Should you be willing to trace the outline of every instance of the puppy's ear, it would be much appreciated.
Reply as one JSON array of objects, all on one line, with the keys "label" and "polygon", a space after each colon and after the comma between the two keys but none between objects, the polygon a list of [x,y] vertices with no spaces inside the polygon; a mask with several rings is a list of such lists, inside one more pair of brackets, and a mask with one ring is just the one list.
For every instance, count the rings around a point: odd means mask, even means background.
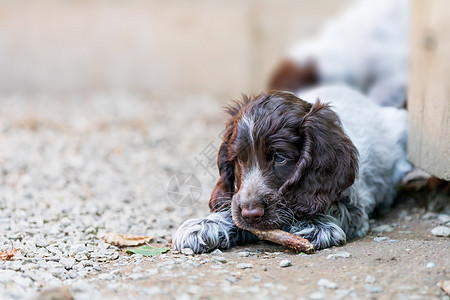
[{"label": "puppy's ear", "polygon": [[210,198],[209,205],[211,212],[215,212],[225,210],[229,208],[231,204],[231,199],[234,193],[234,184],[235,180],[234,167],[234,163],[231,161],[229,161],[228,150],[228,145],[232,134],[232,130],[228,127],[227,130],[224,134],[222,143],[219,149],[217,162],[220,175],[220,177],[212,193]]},{"label": "puppy's ear", "polygon": [[341,193],[353,184],[358,170],[358,153],[356,148],[348,137],[344,132],[338,116],[328,106],[317,101],[303,119],[300,128],[300,132],[302,139],[301,154],[295,170],[291,178],[281,187],[280,192],[285,193],[289,190],[295,190],[297,202],[295,203],[298,213],[307,215],[311,215],[319,213],[326,213],[334,202],[338,200]]},{"label": "puppy's ear", "polygon": [[223,141],[219,149],[217,162],[220,175],[220,177],[211,195],[209,205],[211,212],[223,211],[229,209],[231,205],[231,198],[233,197],[235,190],[235,183],[236,179],[235,172],[235,166],[234,161],[230,160],[228,151],[230,140],[232,140],[242,109],[254,99],[254,96],[250,96],[242,95],[242,101],[233,101],[232,105],[228,106],[225,110],[229,115],[230,117],[226,125],[226,130],[223,136]]}]

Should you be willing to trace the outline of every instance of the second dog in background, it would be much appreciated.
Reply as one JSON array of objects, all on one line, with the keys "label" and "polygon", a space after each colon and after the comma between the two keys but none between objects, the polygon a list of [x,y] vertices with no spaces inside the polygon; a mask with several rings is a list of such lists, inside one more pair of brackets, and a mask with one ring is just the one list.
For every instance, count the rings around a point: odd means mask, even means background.
[{"label": "second dog in background", "polygon": [[341,15],[327,24],[319,36],[308,41],[297,44],[289,52],[286,57],[278,66],[270,79],[269,90],[286,90],[294,92],[317,85],[335,83],[341,83],[346,84],[358,90],[380,105],[402,107],[406,104],[409,57],[408,48],[408,19],[409,9],[407,0],[360,0]]}]

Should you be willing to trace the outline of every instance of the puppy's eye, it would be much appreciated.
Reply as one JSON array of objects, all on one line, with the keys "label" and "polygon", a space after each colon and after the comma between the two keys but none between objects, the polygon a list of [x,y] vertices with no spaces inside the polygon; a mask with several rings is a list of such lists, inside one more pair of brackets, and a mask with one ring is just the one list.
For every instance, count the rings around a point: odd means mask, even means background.
[{"label": "puppy's eye", "polygon": [[277,153],[275,153],[273,157],[274,162],[277,164],[284,164],[286,161],[286,157],[284,157],[284,156]]}]

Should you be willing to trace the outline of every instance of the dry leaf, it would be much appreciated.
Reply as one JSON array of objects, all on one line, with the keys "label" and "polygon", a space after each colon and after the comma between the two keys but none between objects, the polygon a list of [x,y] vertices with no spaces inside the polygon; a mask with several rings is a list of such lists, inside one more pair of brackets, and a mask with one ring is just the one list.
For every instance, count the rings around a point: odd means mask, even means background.
[{"label": "dry leaf", "polygon": [[0,260],[4,260],[6,261],[12,259],[15,255],[17,253],[18,249],[14,248],[14,247],[11,241],[11,247],[13,247],[9,250],[4,251],[0,251]]},{"label": "dry leaf", "polygon": [[132,246],[136,246],[150,242],[152,238],[148,236],[142,236],[126,234],[112,233],[108,233],[100,237],[105,241],[105,242],[113,245],[121,247]]}]

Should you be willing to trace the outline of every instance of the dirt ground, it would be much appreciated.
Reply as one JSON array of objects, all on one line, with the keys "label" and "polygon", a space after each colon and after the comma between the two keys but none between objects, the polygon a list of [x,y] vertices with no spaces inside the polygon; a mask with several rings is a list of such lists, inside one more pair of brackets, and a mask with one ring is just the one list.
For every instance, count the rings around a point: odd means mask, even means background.
[{"label": "dirt ground", "polygon": [[[388,225],[392,228],[391,232],[376,233],[372,232],[365,238],[348,243],[345,246],[322,250],[310,255],[297,254],[280,246],[265,242],[233,248],[218,255],[203,254],[190,257],[185,261],[173,263],[173,258],[187,258],[181,254],[168,254],[156,261],[143,260],[137,265],[138,271],[153,270],[159,265],[158,273],[144,276],[138,280],[122,280],[118,282],[119,289],[113,294],[127,297],[129,292],[121,293],[120,285],[135,285],[143,288],[156,287],[156,298],[169,299],[173,297],[205,299],[234,299],[238,298],[281,299],[448,299],[438,283],[449,278],[450,256],[450,240],[446,238],[431,236],[430,229],[437,224],[435,220],[423,220],[424,211],[416,206],[413,201],[396,206],[386,217],[372,222],[372,226]],[[346,252],[351,256],[329,259],[331,254]],[[282,268],[279,263],[286,258],[292,262],[292,266]],[[122,269],[124,275],[136,270],[135,265]],[[248,263],[253,266],[248,269],[238,269],[240,263]],[[331,285],[321,286],[320,279],[332,281]]]},{"label": "dirt ground", "polygon": [[[52,289],[64,287],[75,299],[368,299],[450,299],[439,287],[440,281],[450,280],[450,238],[433,236],[431,229],[441,224],[448,226],[448,215],[430,213],[411,200],[399,204],[381,218],[371,221],[372,230],[367,237],[342,246],[320,251],[310,255],[300,255],[277,245],[261,242],[216,253],[191,256],[172,252],[150,258],[126,254],[124,249],[109,248],[106,254],[91,255],[104,245],[97,236],[107,231],[151,235],[155,247],[170,246],[171,235],[184,220],[208,214],[207,200],[217,178],[217,170],[213,162],[203,160],[220,144],[220,135],[225,117],[220,108],[227,102],[204,96],[175,97],[170,100],[149,96],[111,95],[96,94],[77,97],[29,97],[22,95],[1,99],[0,104],[0,155],[1,169],[0,202],[2,245],[9,248],[11,239],[20,251],[18,260],[0,264],[0,294],[6,299],[41,298],[53,299]],[[194,174],[200,186],[191,203],[175,203],[168,193],[169,184],[178,173]],[[282,260],[290,260],[291,266],[279,267]],[[87,247],[76,255],[73,249]],[[74,259],[71,265],[62,259]]]}]

